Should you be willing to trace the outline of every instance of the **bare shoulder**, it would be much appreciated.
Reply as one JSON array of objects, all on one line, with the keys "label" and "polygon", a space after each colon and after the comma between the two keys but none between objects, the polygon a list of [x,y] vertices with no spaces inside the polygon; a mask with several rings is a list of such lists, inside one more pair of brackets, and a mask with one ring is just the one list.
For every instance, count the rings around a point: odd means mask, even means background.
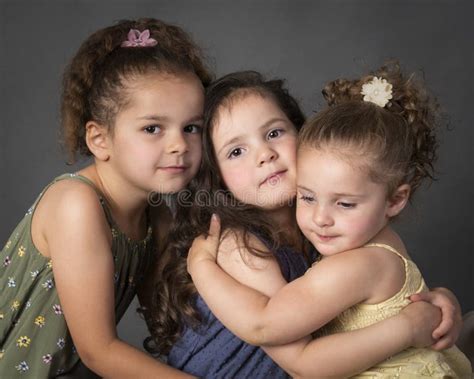
[{"label": "bare shoulder", "polygon": [[44,194],[37,206],[32,221],[32,237],[35,244],[44,255],[50,256],[49,249],[49,240],[57,238],[61,235],[66,235],[73,231],[77,233],[102,230],[109,239],[110,230],[98,196],[96,192],[93,188],[86,184],[76,180],[61,180],[49,187]]},{"label": "bare shoulder", "polygon": [[248,234],[248,248],[244,242],[244,234],[243,230],[229,229],[222,234],[217,258],[219,265],[223,266],[235,264],[245,264],[251,269],[256,270],[263,269],[268,266],[269,262],[273,260],[271,257],[260,257],[253,254],[251,249],[267,254],[270,254],[269,249],[264,245],[262,241],[252,234]]},{"label": "bare shoulder", "polygon": [[[277,261],[263,242],[253,235],[249,235],[248,243],[250,250],[244,245],[244,232],[237,230],[227,230],[222,235],[217,258],[217,262],[222,269],[241,283],[258,290],[268,296],[273,294],[287,282],[283,277]],[[254,255],[250,249],[256,249],[261,252],[270,254],[266,257],[261,257]]]},{"label": "bare shoulder", "polygon": [[403,262],[397,255],[387,251],[388,250],[378,247],[361,247],[336,254],[325,258],[315,266],[321,269],[328,269],[340,271],[344,273],[349,273],[353,272],[358,275],[374,277],[373,275],[383,277],[387,270],[404,268]]},{"label": "bare shoulder", "polygon": [[403,286],[405,279],[405,265],[402,259],[397,255],[381,247],[362,247],[338,254],[322,261],[328,265],[320,268],[327,269],[331,264],[331,271],[336,272],[350,280],[355,284],[358,283],[367,290],[367,296],[366,303],[377,303],[385,300],[396,294]]}]

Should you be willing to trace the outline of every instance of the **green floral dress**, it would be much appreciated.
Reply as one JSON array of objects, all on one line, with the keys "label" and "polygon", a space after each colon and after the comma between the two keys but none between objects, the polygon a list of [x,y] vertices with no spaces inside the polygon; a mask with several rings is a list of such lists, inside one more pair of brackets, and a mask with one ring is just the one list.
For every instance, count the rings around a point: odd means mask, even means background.
[{"label": "green floral dress", "polygon": [[133,241],[121,232],[112,218],[110,210],[105,200],[91,181],[79,174],[63,174],[47,186],[13,232],[2,251],[0,257],[0,286],[1,290],[0,303],[0,378],[51,378],[71,370],[80,360],[67,327],[55,285],[51,260],[42,255],[33,244],[31,234],[31,220],[36,205],[46,190],[52,184],[60,180],[78,180],[92,186],[98,194],[112,233],[112,252],[114,259],[115,273],[114,277],[116,322],[120,320],[136,293],[136,287],[151,259],[153,246],[150,226],[145,240]]}]

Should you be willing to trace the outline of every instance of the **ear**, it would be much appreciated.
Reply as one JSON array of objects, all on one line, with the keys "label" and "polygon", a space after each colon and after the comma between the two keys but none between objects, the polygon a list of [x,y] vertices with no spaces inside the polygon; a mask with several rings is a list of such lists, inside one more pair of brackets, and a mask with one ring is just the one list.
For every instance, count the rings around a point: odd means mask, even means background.
[{"label": "ear", "polygon": [[409,184],[402,184],[394,191],[388,200],[388,203],[386,213],[389,218],[393,217],[399,214],[405,207],[409,199],[411,191],[411,188]]},{"label": "ear", "polygon": [[94,121],[90,121],[86,123],[86,143],[89,149],[96,158],[102,161],[108,161],[110,157],[110,147],[111,143],[110,139],[110,133],[107,127],[101,125]]}]

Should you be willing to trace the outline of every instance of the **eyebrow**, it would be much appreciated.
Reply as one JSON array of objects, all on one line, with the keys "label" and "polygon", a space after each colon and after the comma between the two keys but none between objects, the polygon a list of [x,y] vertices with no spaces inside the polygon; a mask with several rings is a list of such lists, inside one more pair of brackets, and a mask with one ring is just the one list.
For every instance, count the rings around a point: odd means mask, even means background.
[{"label": "eyebrow", "polygon": [[[360,198],[364,198],[364,195],[351,194],[339,193],[334,193],[333,195],[336,197],[343,197]],[[297,185],[297,188],[311,193],[314,194],[314,191],[310,189],[300,185]]]},{"label": "eyebrow", "polygon": [[308,192],[315,193],[310,189],[300,185],[297,185],[297,188],[300,189],[301,189]]},{"label": "eyebrow", "polygon": [[[152,115],[148,115],[140,117],[139,116],[138,120],[157,121],[161,122],[165,122],[170,120],[170,118],[166,116]],[[197,115],[190,118],[190,119],[185,122],[185,124],[187,124],[191,122],[203,121],[203,115]]]},{"label": "eyebrow", "polygon": [[[258,129],[260,130],[265,129],[271,125],[278,122],[286,122],[289,120],[282,118],[272,118],[261,125]],[[217,154],[218,156],[221,152],[223,150],[228,146],[236,143],[243,139],[243,135],[239,135],[235,137],[226,142],[219,150]]]}]

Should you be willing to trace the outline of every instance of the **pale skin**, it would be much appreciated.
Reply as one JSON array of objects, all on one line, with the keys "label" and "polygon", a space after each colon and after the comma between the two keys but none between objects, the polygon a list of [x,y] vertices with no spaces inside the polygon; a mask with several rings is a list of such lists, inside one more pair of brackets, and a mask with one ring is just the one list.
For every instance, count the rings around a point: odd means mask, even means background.
[{"label": "pale skin", "polygon": [[[87,145],[94,156],[95,163],[78,172],[91,180],[102,193],[110,206],[114,218],[121,230],[133,240],[142,240],[146,234],[146,221],[145,212],[148,194],[152,191],[173,192],[183,188],[196,173],[200,162],[201,146],[200,128],[202,123],[203,89],[199,79],[191,74],[172,76],[153,73],[134,80],[129,89],[130,103],[118,113],[112,130],[94,121],[85,124]],[[44,256],[52,259],[55,281],[65,318],[76,348],[84,364],[102,377],[111,378],[185,378],[190,376],[163,364],[119,339],[116,332],[114,302],[114,265],[111,249],[112,238],[110,229],[96,193],[90,186],[75,180],[63,180],[50,187],[38,205],[32,221],[32,238],[37,248]]]},{"label": "pale skin", "polygon": [[[333,335],[312,341],[308,338],[283,346],[268,346],[285,344],[308,335],[351,305],[366,300],[375,301],[385,295],[365,292],[365,298],[360,295],[351,300],[346,300],[349,292],[355,293],[346,272],[328,267],[335,259],[325,261],[325,269],[316,270],[316,266],[305,275],[290,284],[286,284],[275,259],[256,258],[239,243],[239,231],[227,231],[220,238],[218,221],[212,220],[209,238],[201,237],[196,239],[188,255],[188,269],[199,292],[215,315],[235,334],[251,344],[264,345],[265,350],[280,365],[291,374],[298,377],[346,377],[362,371],[410,346],[428,346],[434,342],[430,334],[439,324],[439,316],[425,304],[423,310],[416,304],[409,306],[396,316],[355,332]],[[245,177],[255,171],[256,180],[249,180],[250,186],[262,183],[258,167],[274,166],[279,169],[291,167],[291,155],[284,155],[288,144],[283,137],[257,138],[265,121],[281,114],[267,102],[268,113],[257,110],[259,99],[254,96],[251,101],[243,104],[235,103],[231,111],[219,114],[219,122],[213,135],[213,139],[222,176],[226,178],[226,167],[234,168],[234,162],[224,161],[230,156],[246,172],[237,176],[241,184]],[[291,225],[288,209],[269,206],[268,214],[280,225]],[[451,332],[444,342],[448,344],[458,331],[450,329],[451,323],[459,311],[451,309],[446,311],[447,324],[438,326],[438,333]],[[432,293],[426,297],[434,297],[448,308],[455,308],[456,304],[443,295]],[[400,268],[400,258],[385,254],[382,260],[387,259],[395,267],[394,273]],[[220,156],[221,146],[226,146],[231,139],[237,140],[237,145],[229,147],[230,155]],[[278,191],[278,186],[287,186],[287,178],[283,174],[275,184],[274,191]],[[270,307],[275,296],[280,297],[288,293],[275,309]],[[360,268],[372,253],[368,252],[355,262]],[[367,275],[360,278],[354,274],[350,277],[361,285],[367,280]],[[256,237],[252,241],[253,246],[264,249],[260,241]],[[235,139],[232,130],[248,134]],[[227,186],[239,198],[239,192],[233,190],[232,183],[226,181]],[[238,120],[245,120],[239,127],[231,129],[226,127],[238,124]],[[397,201],[392,210],[398,209],[403,202]],[[351,286],[340,284],[338,278],[342,282],[350,282]],[[388,294],[394,288],[384,288]],[[274,170],[261,170],[266,174]],[[271,101],[260,98],[260,102]],[[325,275],[330,269],[331,275]]]}]

